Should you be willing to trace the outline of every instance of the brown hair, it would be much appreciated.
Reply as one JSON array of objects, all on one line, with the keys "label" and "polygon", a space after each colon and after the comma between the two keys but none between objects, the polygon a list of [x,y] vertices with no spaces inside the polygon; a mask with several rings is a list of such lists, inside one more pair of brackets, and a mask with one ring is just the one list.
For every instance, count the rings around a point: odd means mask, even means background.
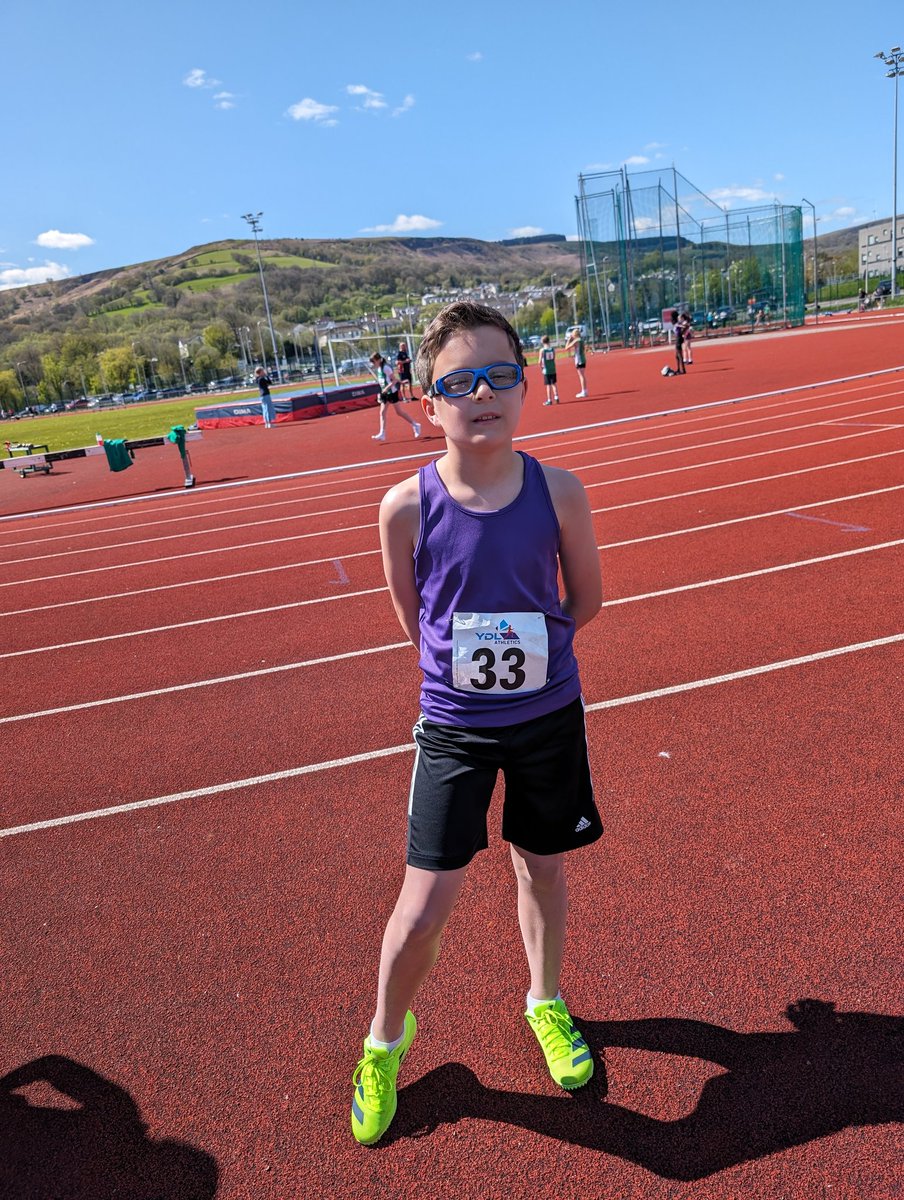
[{"label": "brown hair", "polygon": [[527,366],[519,336],[508,320],[497,309],[470,301],[457,301],[444,307],[429,324],[417,353],[416,371],[421,387],[428,392],[433,382],[433,370],[437,356],[452,336],[484,326],[491,326],[501,329],[508,337],[512,346],[514,361],[523,368]]}]

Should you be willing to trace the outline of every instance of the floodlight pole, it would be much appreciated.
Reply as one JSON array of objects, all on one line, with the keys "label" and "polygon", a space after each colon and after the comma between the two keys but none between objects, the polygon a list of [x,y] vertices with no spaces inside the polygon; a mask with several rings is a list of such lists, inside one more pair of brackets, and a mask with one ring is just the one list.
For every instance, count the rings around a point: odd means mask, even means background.
[{"label": "floodlight pole", "polygon": [[242,218],[247,222],[253,231],[266,314],[273,350],[278,382],[282,384],[282,377],[275,333],[273,326],[263,268],[258,236],[261,229],[260,220],[263,214],[262,212],[243,214]]},{"label": "floodlight pole", "polygon": [[894,79],[893,163],[893,202],[892,227],[891,297],[895,298],[898,294],[897,283],[897,175],[898,111],[898,79],[904,72],[904,52],[900,46],[894,46],[887,52],[878,52],[875,57],[881,60],[886,67],[890,68],[886,73],[886,77]]},{"label": "floodlight pole", "polygon": [[813,252],[814,272],[814,290],[815,322],[818,326],[819,314],[818,272],[817,241],[817,222],[815,206],[812,202],[802,197],[802,202],[812,208],[813,224],[813,238],[814,248]]}]

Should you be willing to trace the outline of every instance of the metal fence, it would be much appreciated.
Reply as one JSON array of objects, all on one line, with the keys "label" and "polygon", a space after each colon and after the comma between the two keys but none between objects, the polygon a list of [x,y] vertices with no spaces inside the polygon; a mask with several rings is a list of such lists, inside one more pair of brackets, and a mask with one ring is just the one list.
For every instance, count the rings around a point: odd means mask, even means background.
[{"label": "metal fence", "polygon": [[803,324],[805,292],[801,207],[776,203],[740,210],[723,209],[673,169],[630,173],[623,169],[580,176],[576,207],[581,252],[584,299],[591,339],[596,343],[636,344],[659,329],[663,312],[672,309],[690,312],[699,331]]}]

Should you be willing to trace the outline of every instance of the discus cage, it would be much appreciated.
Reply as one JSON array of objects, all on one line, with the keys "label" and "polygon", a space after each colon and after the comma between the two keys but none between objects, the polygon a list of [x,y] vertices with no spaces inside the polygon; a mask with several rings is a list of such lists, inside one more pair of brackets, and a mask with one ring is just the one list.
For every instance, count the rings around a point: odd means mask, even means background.
[{"label": "discus cage", "polygon": [[630,173],[625,169],[580,175],[576,204],[583,287],[589,337],[596,344],[638,345],[661,332],[663,313],[671,309],[689,312],[699,333],[800,325],[804,322],[805,290],[801,207],[778,203],[736,210],[721,207],[673,168]]}]

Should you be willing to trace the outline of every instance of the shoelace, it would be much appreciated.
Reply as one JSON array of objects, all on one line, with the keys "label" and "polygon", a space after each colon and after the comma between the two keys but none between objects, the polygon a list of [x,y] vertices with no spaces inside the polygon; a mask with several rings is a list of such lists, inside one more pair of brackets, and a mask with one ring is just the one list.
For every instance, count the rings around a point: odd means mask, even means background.
[{"label": "shoelace", "polygon": [[559,1009],[551,1007],[542,1013],[540,1019],[542,1023],[539,1029],[540,1040],[545,1050],[560,1037],[566,1039],[569,1050],[573,1047],[574,1039],[578,1036],[572,1025],[570,1017]]},{"label": "shoelace", "polygon": [[389,1058],[377,1059],[372,1053],[366,1053],[357,1065],[353,1078],[353,1086],[357,1087],[359,1083],[363,1086],[365,1097],[368,1101],[379,1100],[392,1086],[392,1082],[389,1076]]}]

